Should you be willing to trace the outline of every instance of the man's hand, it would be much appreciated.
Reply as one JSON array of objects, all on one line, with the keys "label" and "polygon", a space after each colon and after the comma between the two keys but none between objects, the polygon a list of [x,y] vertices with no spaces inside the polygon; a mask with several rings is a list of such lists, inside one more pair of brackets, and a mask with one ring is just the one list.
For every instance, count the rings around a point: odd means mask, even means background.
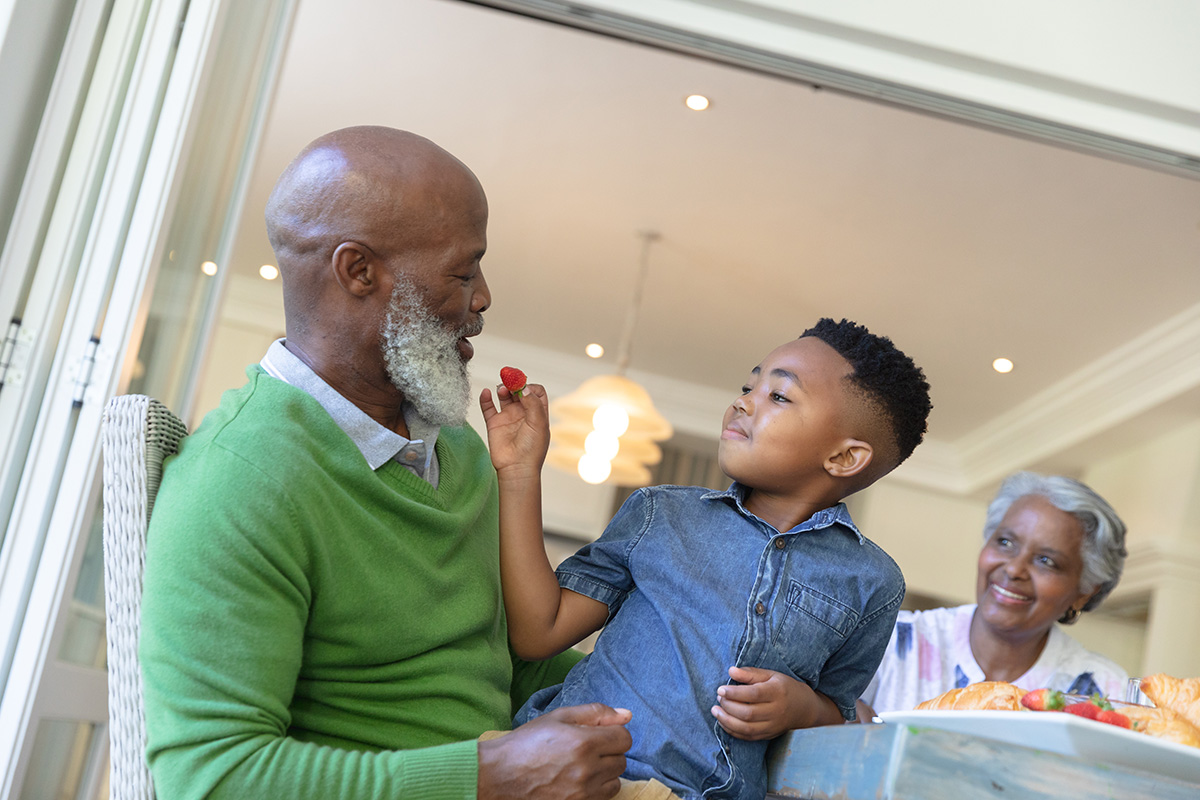
[{"label": "man's hand", "polygon": [[548,401],[544,387],[537,384],[527,384],[520,398],[514,397],[510,391],[502,385],[497,387],[496,400],[499,410],[493,405],[491,390],[485,388],[480,394],[480,405],[486,426],[489,451],[494,466],[502,478],[506,472],[520,473],[519,477],[538,474],[544,461],[550,441]]},{"label": "man's hand", "polygon": [[774,738],[789,730],[841,722],[841,716],[832,702],[803,682],[778,672],[755,668],[730,667],[729,677],[743,685],[725,685],[718,688],[718,705],[713,706],[712,714],[726,731],[738,738],[751,741]]},{"label": "man's hand", "polygon": [[620,788],[619,776],[625,771],[625,753],[633,741],[624,726],[632,716],[629,711],[594,703],[589,705],[559,708],[540,717],[499,738],[479,743],[478,800],[609,800]]}]

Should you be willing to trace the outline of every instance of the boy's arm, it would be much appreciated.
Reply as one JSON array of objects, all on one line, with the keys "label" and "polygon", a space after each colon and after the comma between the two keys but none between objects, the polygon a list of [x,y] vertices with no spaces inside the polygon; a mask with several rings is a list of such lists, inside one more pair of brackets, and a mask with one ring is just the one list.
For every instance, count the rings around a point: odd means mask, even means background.
[{"label": "boy's arm", "polygon": [[608,616],[606,604],[561,588],[546,555],[543,539],[540,472],[549,444],[548,403],[543,386],[529,383],[517,399],[504,387],[497,388],[498,411],[492,404],[490,390],[485,389],[479,399],[487,428],[489,448],[498,479],[499,499],[501,581],[512,649],[523,659],[546,659],[566,649],[599,628]]}]

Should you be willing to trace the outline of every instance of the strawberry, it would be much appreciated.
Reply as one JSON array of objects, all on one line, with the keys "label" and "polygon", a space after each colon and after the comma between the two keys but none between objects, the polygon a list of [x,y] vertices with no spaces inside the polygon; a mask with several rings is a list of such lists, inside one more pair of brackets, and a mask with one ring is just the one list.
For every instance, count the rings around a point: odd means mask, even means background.
[{"label": "strawberry", "polygon": [[1064,711],[1082,717],[1095,720],[1104,711],[1099,706],[1090,701],[1074,703],[1065,706]]},{"label": "strawberry", "polygon": [[1020,699],[1021,706],[1036,711],[1058,711],[1063,709],[1064,705],[1062,693],[1056,690],[1047,688],[1042,688],[1024,694]]},{"label": "strawberry", "polygon": [[520,398],[527,382],[526,375],[519,369],[512,367],[506,366],[501,369],[500,373],[501,381],[515,397]]},{"label": "strawberry", "polygon": [[1106,709],[1100,711],[1096,718],[1098,721],[1119,726],[1127,729],[1131,728],[1131,722],[1129,718],[1117,711],[1112,709]]}]

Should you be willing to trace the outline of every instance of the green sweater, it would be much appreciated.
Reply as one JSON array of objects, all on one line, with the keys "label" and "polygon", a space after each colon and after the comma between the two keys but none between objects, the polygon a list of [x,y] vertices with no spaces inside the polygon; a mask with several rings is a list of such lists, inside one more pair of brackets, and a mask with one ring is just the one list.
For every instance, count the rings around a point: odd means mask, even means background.
[{"label": "green sweater", "polygon": [[514,705],[537,688],[560,681],[573,659],[512,668],[499,585],[497,483],[483,443],[471,427],[443,428],[436,443],[441,475],[437,489],[392,461],[373,472],[355,445],[311,396],[251,366],[248,385],[227,394],[166,468],[148,537],[140,654],[145,687],[149,763],[161,798],[474,798],[477,778],[477,735],[488,729],[508,729]]}]

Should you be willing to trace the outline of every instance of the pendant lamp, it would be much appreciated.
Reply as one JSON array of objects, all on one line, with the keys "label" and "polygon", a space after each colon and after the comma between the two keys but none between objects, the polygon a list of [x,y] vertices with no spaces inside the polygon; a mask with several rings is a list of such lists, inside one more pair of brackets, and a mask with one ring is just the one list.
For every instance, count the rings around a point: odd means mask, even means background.
[{"label": "pendant lamp", "polygon": [[639,315],[643,290],[648,271],[650,247],[661,236],[652,230],[638,233],[642,241],[640,266],[618,354],[616,373],[589,378],[576,390],[550,403],[552,439],[546,462],[556,467],[579,474],[582,479],[593,484],[610,483],[628,486],[643,486],[651,481],[650,466],[660,462],[662,454],[657,442],[670,438],[673,426],[655,409],[648,392],[625,375],[630,359],[633,337]]}]

